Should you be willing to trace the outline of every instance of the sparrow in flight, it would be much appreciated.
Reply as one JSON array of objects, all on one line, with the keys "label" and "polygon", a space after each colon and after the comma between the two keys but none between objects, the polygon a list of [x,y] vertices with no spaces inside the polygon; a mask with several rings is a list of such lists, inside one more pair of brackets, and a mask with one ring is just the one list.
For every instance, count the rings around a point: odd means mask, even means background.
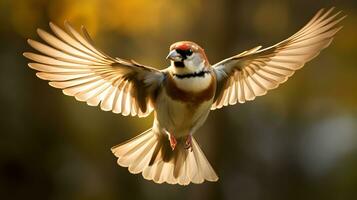
[{"label": "sparrow in flight", "polygon": [[155,117],[152,127],[146,131],[127,141],[111,148],[120,166],[127,167],[130,172],[134,174],[141,173],[145,179],[152,180],[157,183],[164,183],[186,185],[190,183],[201,183],[205,181],[217,181],[218,177],[194,138],[193,135],[205,122],[210,111],[226,106],[253,100],[258,96],[264,95],[270,90],[276,88],[284,82],[306,63],[316,56],[333,41],[333,36],[343,27],[338,24],[345,16],[337,17],[340,12],[333,14],[332,8],[326,11],[322,9],[301,29],[289,38],[270,47],[264,48],[258,46],[223,60],[213,65],[210,64],[203,48],[193,42],[187,41],[176,42],[170,46],[169,53],[166,58],[170,60],[170,65],[166,69],[160,70],[140,64],[134,61],[109,56],[95,47],[85,28],[81,27],[82,33],[77,32],[72,26],[65,22],[65,31],[53,23],[49,24],[53,34],[37,28],[38,34],[44,42],[28,39],[29,45],[38,51],[38,53],[26,52],[22,55],[33,61],[27,66],[38,71],[36,75],[41,79],[48,80],[50,86],[61,89],[65,95],[73,96],[80,101],[84,101],[91,106],[99,106],[103,110],[132,116],[145,117],[153,112]]}]

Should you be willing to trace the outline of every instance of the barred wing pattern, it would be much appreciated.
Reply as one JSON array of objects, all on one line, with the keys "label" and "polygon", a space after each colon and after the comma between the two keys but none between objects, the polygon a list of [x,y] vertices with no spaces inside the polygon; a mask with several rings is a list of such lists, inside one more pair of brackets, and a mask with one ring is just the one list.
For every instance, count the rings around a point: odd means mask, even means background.
[{"label": "barred wing pattern", "polygon": [[228,105],[254,100],[256,96],[261,96],[266,94],[268,90],[276,88],[283,83],[307,62],[315,57],[332,42],[334,36],[342,27],[337,24],[346,17],[345,16],[337,18],[340,12],[332,15],[333,7],[326,12],[322,9],[301,29],[296,33],[287,39],[273,46],[260,50],[261,46],[249,50],[213,65],[214,70],[217,76],[218,85],[215,100],[211,108],[212,110],[221,108]]},{"label": "barred wing pattern", "polygon": [[38,34],[44,41],[44,43],[29,39],[28,43],[40,53],[25,52],[23,55],[34,62],[28,64],[29,67],[38,71],[36,74],[39,78],[50,81],[49,84],[53,87],[62,89],[63,93],[70,96],[74,96],[77,100],[86,102],[91,106],[96,106],[100,104],[101,109],[105,111],[111,111],[115,113],[120,113],[125,116],[129,115],[134,116],[144,117],[150,114],[153,109],[153,95],[155,90],[157,90],[163,78],[163,73],[155,69],[141,65],[132,60],[126,60],[118,58],[113,58],[107,55],[95,48],[91,39],[85,28],[82,25],[82,34],[78,33],[69,23],[65,22],[66,32],[51,22],[50,27],[55,36],[41,29],[37,30]]}]

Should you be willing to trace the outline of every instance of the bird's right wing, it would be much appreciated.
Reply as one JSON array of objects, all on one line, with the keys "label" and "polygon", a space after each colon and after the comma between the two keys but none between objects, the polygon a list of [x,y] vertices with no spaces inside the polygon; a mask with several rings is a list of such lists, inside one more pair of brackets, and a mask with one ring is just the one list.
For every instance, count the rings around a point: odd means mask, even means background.
[{"label": "bird's right wing", "polygon": [[144,117],[150,114],[154,107],[155,94],[164,78],[165,74],[158,70],[139,64],[132,60],[126,60],[118,58],[112,58],[94,47],[92,41],[84,27],[82,27],[82,35],[75,30],[65,21],[66,32],[51,22],[50,26],[55,35],[49,33],[40,29],[37,30],[38,35],[46,42],[42,43],[29,39],[28,44],[41,53],[35,53],[27,52],[23,55],[34,62],[28,64],[30,68],[37,70],[36,74],[39,78],[50,81],[49,84],[53,87],[62,89],[63,93],[67,95],[74,96],[77,100],[87,102],[88,105],[95,106],[100,105],[101,109],[105,111],[112,111],[115,113],[120,113],[125,116],[129,115],[134,116]]}]

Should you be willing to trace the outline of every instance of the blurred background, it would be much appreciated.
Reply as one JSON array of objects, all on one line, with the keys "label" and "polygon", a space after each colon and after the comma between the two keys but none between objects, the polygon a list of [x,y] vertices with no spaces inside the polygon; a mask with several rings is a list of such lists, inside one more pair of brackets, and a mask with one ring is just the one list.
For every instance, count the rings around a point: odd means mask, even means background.
[{"label": "blurred background", "polygon": [[[76,200],[153,199],[157,200],[164,199],[240,199],[244,200],[267,199],[357,199],[357,20],[357,1],[312,1],[216,0],[182,0],[178,1],[158,0],[77,0],[0,0],[0,58],[1,62],[0,83],[1,106],[0,171],[0,199],[49,199],[53,200],[72,199]],[[49,31],[48,22],[53,21],[61,26],[66,18],[76,26],[85,25],[99,48],[111,55],[123,58],[130,58],[147,65],[163,68],[170,64],[165,59],[170,43],[181,40],[192,40],[204,47],[212,64],[227,57],[258,45],[269,46],[286,38],[296,32],[321,8],[335,6],[349,16],[342,22],[344,27],[337,35],[330,47],[299,71],[285,84],[252,102],[238,105],[212,112],[205,125],[197,132],[196,137],[210,162],[220,177],[217,183],[206,183],[187,187],[155,184],[129,172],[116,164],[116,159],[110,151],[110,147],[126,140],[149,128],[153,119],[152,115],[145,119],[133,118],[102,111],[97,107],[91,107],[63,94],[35,76],[35,72],[27,67],[27,61],[21,53],[30,49],[26,42],[27,38],[39,39],[35,31],[39,27]]]}]

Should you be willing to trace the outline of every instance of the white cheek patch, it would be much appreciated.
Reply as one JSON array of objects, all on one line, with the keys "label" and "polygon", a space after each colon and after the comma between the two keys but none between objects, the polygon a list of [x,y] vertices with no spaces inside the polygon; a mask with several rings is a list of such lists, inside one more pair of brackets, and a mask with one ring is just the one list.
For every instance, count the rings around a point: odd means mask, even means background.
[{"label": "white cheek patch", "polygon": [[197,72],[202,71],[205,65],[205,61],[200,59],[197,56],[196,58],[188,60],[186,60],[184,61],[185,67],[188,71],[193,72]]},{"label": "white cheek patch", "polygon": [[184,62],[185,64],[185,68],[187,68],[187,70],[191,72],[200,71],[200,66],[195,66],[192,61],[188,61]]},{"label": "white cheek patch", "polygon": [[193,72],[187,67],[181,67],[183,68],[179,67],[181,68],[177,67],[172,67],[174,73],[177,74],[188,74]]},{"label": "white cheek patch", "polygon": [[206,89],[210,86],[212,78],[211,74],[207,73],[204,76],[200,77],[182,78],[182,79],[175,77],[174,78],[175,84],[176,82],[177,87],[183,90],[188,91],[199,92]]}]

